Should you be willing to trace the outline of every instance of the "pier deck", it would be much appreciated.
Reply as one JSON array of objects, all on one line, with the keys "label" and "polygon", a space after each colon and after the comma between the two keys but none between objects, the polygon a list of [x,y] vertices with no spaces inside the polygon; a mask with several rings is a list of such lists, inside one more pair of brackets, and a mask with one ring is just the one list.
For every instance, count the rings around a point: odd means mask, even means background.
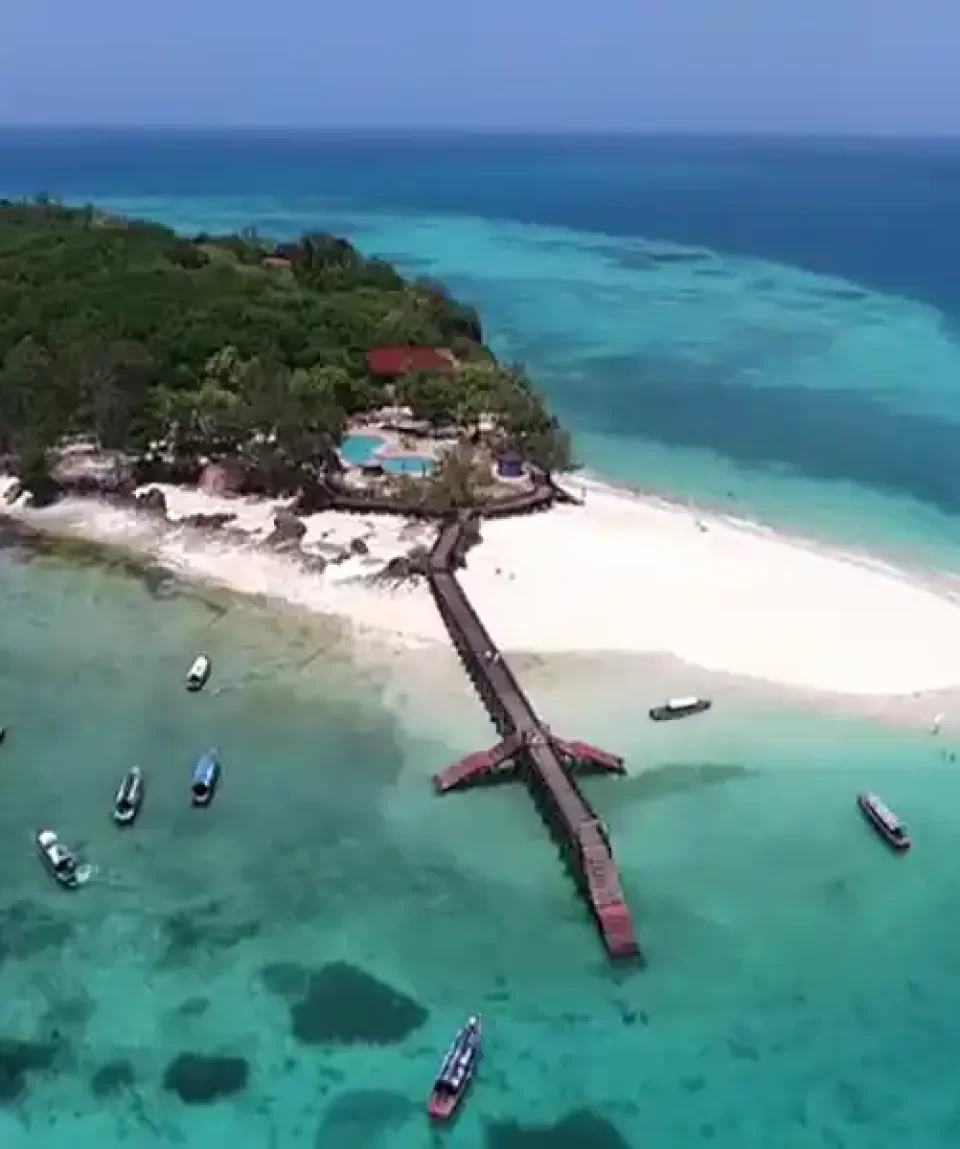
[{"label": "pier deck", "polygon": [[608,952],[615,957],[634,957],[640,952],[605,827],[578,786],[568,764],[578,763],[609,772],[623,773],[623,760],[584,742],[558,740],[540,720],[508,664],[487,631],[455,576],[464,540],[464,526],[454,522],[442,529],[430,557],[429,578],[432,594],[455,647],[502,740],[494,748],[467,756],[434,776],[434,787],[441,793],[481,781],[519,774],[529,786],[543,817],[559,843],[568,867],[592,912]]}]

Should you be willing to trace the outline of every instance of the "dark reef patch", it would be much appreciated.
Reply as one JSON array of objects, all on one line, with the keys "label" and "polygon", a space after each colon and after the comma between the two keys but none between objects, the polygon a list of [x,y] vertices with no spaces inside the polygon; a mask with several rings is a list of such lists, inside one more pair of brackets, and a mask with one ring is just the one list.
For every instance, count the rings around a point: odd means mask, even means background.
[{"label": "dark reef patch", "polygon": [[490,1123],[485,1126],[485,1139],[488,1149],[588,1149],[630,1149],[629,1144],[612,1124],[590,1110],[575,1111],[552,1125],[523,1125],[516,1122]]},{"label": "dark reef patch", "polygon": [[220,916],[224,907],[221,901],[211,901],[193,909],[177,911],[168,915],[163,922],[164,951],[162,961],[166,964],[182,964],[190,961],[198,951],[222,950],[231,948],[258,935],[262,924],[255,920],[241,921],[222,920]]},{"label": "dark reef patch", "polygon": [[389,1091],[362,1090],[343,1093],[335,1097],[328,1106],[316,1135],[316,1149],[328,1149],[331,1145],[341,1149],[364,1149],[376,1145],[378,1138],[396,1131],[410,1116],[414,1105],[407,1096]]},{"label": "dark reef patch", "polygon": [[76,928],[70,921],[57,917],[41,904],[25,899],[20,899],[5,907],[0,913],[0,957],[16,960],[28,960],[47,951],[60,948],[70,940]]},{"label": "dark reef patch", "polygon": [[90,1088],[93,1095],[99,1099],[107,1099],[123,1092],[134,1085],[136,1081],[136,1075],[132,1063],[128,1060],[119,1058],[104,1063],[92,1074],[90,1081]]},{"label": "dark reef patch", "polygon": [[259,974],[264,987],[269,991],[289,1002],[293,1001],[303,996],[308,990],[311,973],[309,968],[293,962],[280,962],[266,964],[260,969]]},{"label": "dark reef patch", "polygon": [[211,1056],[189,1053],[179,1055],[168,1063],[163,1074],[163,1087],[166,1091],[176,1093],[183,1103],[189,1105],[202,1105],[211,1104],[224,1097],[243,1091],[247,1087],[249,1078],[249,1064],[244,1058],[225,1056]]},{"label": "dark reef patch", "polygon": [[284,998],[290,1007],[292,1033],[301,1043],[312,1046],[331,1044],[337,1045],[358,1043],[388,1045],[400,1043],[425,1023],[430,1014],[420,1003],[355,966],[342,962],[334,962],[314,971],[283,963],[266,967],[260,972],[267,988]]},{"label": "dark reef patch", "polygon": [[19,1100],[26,1093],[29,1075],[49,1070],[63,1047],[59,1041],[42,1042],[5,1038],[0,1038],[0,1105],[10,1104]]}]

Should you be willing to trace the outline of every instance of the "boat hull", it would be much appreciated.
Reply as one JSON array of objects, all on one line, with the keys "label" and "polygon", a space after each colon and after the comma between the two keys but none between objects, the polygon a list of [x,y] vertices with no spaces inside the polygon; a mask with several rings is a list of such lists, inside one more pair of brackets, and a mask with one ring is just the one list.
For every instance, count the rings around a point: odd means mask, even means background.
[{"label": "boat hull", "polygon": [[695,704],[681,708],[674,708],[666,706],[659,706],[651,708],[649,712],[650,719],[657,722],[678,720],[704,713],[710,709],[712,704],[705,699]]},{"label": "boat hull", "polygon": [[857,800],[858,808],[868,824],[881,839],[895,852],[899,854],[907,853],[912,845],[910,837],[904,833],[899,834],[892,830],[880,816],[870,803],[861,796]]},{"label": "boat hull", "polygon": [[113,819],[118,826],[131,826],[138,816],[142,805],[144,794],[142,773],[137,772],[136,777],[128,776],[121,785],[116,796],[113,813]]},{"label": "boat hull", "polygon": [[449,1120],[456,1114],[470,1084],[466,1084],[458,1093],[442,1093],[436,1092],[432,1093],[428,1101],[427,1111],[429,1116],[432,1120],[440,1122]]}]

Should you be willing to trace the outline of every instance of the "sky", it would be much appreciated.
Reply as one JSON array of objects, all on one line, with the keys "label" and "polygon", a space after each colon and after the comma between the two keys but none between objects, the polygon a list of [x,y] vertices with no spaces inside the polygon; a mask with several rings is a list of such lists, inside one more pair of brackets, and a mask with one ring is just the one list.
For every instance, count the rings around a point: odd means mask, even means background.
[{"label": "sky", "polygon": [[0,34],[0,123],[190,126],[533,128],[960,135],[960,0],[472,0],[268,0],[6,0]]}]

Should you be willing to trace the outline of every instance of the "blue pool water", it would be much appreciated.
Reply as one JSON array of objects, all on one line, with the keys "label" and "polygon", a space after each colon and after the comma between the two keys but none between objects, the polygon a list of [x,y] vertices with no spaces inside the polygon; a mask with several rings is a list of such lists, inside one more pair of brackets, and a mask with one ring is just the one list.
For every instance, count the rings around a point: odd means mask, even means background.
[{"label": "blue pool water", "polygon": [[345,435],[340,446],[340,452],[343,459],[349,463],[360,466],[368,464],[373,455],[384,446],[385,440],[377,435],[358,433]]},{"label": "blue pool water", "polygon": [[377,461],[387,473],[421,475],[428,473],[432,468],[432,462],[424,456],[413,454],[374,457],[385,445],[386,441],[379,435],[360,433],[352,433],[345,436],[341,444],[340,451],[342,457],[346,462],[361,466]]},{"label": "blue pool water", "polygon": [[416,455],[403,455],[401,456],[388,456],[379,458],[378,461],[388,473],[401,474],[423,475],[428,473],[432,468],[432,462],[424,456]]}]

